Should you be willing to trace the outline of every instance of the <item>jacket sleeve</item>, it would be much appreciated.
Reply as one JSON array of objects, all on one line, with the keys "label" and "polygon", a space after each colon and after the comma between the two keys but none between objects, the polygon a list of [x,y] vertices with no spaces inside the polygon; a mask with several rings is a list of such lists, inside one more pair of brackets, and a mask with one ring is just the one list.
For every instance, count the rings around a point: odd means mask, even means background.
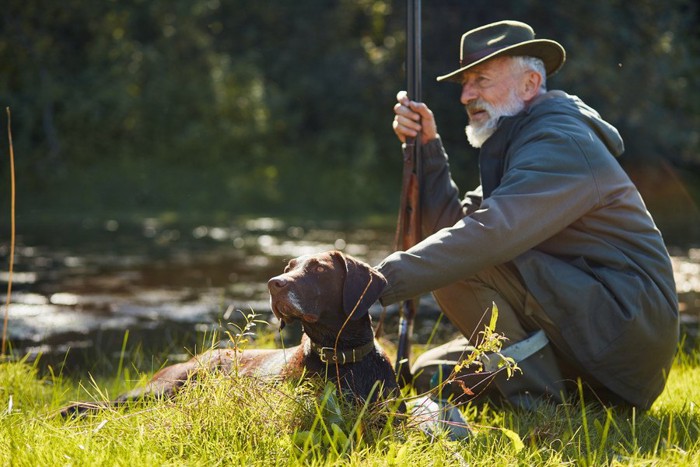
[{"label": "jacket sleeve", "polygon": [[439,137],[427,143],[422,147],[423,163],[423,178],[421,186],[421,216],[423,238],[428,236],[443,228],[454,225],[459,219],[473,212],[479,207],[481,200],[481,192],[480,187],[466,195],[460,203],[458,187],[451,178],[448,157]]},{"label": "jacket sleeve", "polygon": [[[569,135],[543,131],[529,137],[527,141],[511,145],[512,153],[506,154],[506,164],[501,183],[482,203],[478,210],[429,236],[406,252],[394,252],[377,267],[389,282],[379,300],[386,305],[437,289],[489,267],[509,261],[560,231],[594,207],[600,201],[595,178],[590,169],[584,149]],[[455,216],[456,209],[451,207],[450,216]],[[442,216],[442,223],[446,222],[449,216]]]}]

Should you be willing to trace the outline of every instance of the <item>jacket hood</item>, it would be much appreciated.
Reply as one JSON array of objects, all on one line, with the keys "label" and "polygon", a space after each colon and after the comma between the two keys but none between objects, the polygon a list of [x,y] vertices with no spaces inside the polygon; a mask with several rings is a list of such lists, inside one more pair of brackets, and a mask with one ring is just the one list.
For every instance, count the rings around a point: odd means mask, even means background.
[{"label": "jacket hood", "polygon": [[615,157],[619,157],[624,151],[624,143],[617,129],[609,123],[602,119],[598,112],[586,104],[576,96],[568,94],[562,91],[548,91],[548,92],[536,98],[525,111],[527,113],[533,116],[541,116],[555,114],[564,114],[576,118],[592,129]]}]

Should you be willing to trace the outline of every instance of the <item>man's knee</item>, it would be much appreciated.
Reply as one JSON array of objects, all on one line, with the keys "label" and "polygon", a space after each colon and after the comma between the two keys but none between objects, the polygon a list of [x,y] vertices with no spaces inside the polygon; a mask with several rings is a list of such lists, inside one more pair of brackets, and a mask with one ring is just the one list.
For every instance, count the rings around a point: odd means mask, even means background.
[{"label": "man's knee", "polygon": [[474,347],[470,346],[466,338],[462,337],[430,350],[420,356],[413,365],[414,387],[418,393],[433,391],[435,396],[460,402],[472,400],[504,400],[514,405],[527,408],[538,401],[545,399],[561,402],[565,389],[563,378],[553,351],[549,344],[517,362],[518,369],[509,378],[505,369],[501,368],[495,371],[487,371],[476,366],[467,367],[456,373],[453,371],[455,366],[467,358],[468,354],[475,351]]},{"label": "man's knee", "polygon": [[433,294],[440,307],[449,320],[458,328],[463,335],[473,338],[491,322],[491,317],[495,306],[498,310],[498,319],[496,323],[496,330],[512,342],[524,339],[530,331],[535,331],[528,326],[524,326],[528,312],[526,308],[528,293],[517,271],[510,263],[489,268],[467,279],[457,281],[443,288],[436,290]]}]

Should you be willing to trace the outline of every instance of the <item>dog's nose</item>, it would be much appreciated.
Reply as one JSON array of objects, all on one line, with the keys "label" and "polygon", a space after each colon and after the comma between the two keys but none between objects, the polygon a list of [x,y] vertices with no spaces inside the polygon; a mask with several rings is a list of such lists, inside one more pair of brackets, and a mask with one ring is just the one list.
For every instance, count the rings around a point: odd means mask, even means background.
[{"label": "dog's nose", "polygon": [[280,290],[286,287],[288,283],[288,281],[284,278],[280,276],[278,276],[271,278],[268,282],[268,287],[270,291],[271,292],[275,292]]}]

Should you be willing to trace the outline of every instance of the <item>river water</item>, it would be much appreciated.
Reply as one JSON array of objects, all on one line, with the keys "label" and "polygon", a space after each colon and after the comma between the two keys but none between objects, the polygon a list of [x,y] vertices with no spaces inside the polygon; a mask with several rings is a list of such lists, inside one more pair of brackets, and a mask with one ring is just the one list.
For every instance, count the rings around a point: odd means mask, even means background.
[{"label": "river water", "polygon": [[[375,265],[392,249],[393,229],[351,227],[338,223],[300,226],[269,218],[259,218],[225,225],[183,225],[151,219],[125,225],[115,220],[91,221],[32,229],[32,234],[19,235],[15,253],[15,265],[7,331],[15,358],[39,359],[42,367],[51,366],[66,373],[112,371],[120,358],[156,368],[162,363],[152,358],[181,360],[204,347],[213,334],[233,329],[228,322],[241,324],[243,313],[255,312],[274,329],[277,324],[269,309],[266,283],[268,278],[280,273],[289,259],[303,254],[338,249]],[[672,248],[685,331],[695,339],[700,311],[700,249]],[[416,342],[425,342],[436,328],[436,339],[446,338],[454,332],[447,321],[438,321],[439,311],[429,296],[421,297],[420,319],[416,324]],[[383,312],[386,317],[386,334],[395,333],[396,308],[383,310],[377,304],[370,310],[376,322]],[[7,290],[9,244],[0,243],[0,286]],[[286,329],[285,345],[294,345],[299,330]]]}]

